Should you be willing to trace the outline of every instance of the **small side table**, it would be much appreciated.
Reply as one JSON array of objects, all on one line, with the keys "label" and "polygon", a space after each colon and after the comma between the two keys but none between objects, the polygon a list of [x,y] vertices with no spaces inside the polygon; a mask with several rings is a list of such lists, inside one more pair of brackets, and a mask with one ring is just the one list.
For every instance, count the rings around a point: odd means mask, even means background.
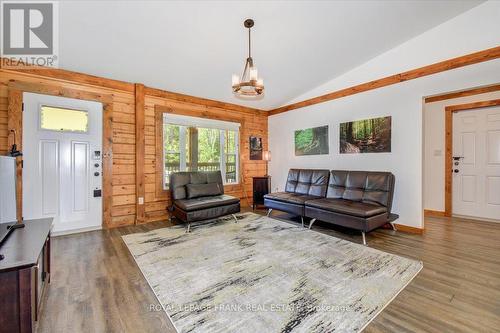
[{"label": "small side table", "polygon": [[255,210],[255,207],[259,204],[264,204],[264,195],[270,193],[271,187],[271,177],[269,176],[262,176],[258,177],[253,177],[253,210]]}]

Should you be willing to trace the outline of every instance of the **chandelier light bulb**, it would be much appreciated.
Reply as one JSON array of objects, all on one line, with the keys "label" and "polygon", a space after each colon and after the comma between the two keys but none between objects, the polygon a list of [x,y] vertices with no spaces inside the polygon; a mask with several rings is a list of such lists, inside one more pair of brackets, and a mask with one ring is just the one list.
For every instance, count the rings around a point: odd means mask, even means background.
[{"label": "chandelier light bulb", "polygon": [[256,67],[252,67],[250,70],[250,80],[257,80],[258,78],[258,71]]},{"label": "chandelier light bulb", "polygon": [[240,82],[239,76],[235,74],[233,74],[232,77],[232,85],[233,87],[239,84]]}]

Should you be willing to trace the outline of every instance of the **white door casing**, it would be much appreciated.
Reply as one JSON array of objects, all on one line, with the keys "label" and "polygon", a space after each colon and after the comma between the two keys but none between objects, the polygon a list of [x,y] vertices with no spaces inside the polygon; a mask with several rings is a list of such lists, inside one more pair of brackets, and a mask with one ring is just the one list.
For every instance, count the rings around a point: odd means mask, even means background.
[{"label": "white door casing", "polygon": [[452,162],[453,172],[452,214],[496,220],[500,220],[500,107],[489,107],[471,110],[461,111],[453,113],[453,154],[455,158]]},{"label": "white door casing", "polygon": [[[53,233],[68,233],[74,231],[98,229],[102,226],[102,196],[94,197],[94,190],[102,190],[102,116],[103,108],[101,103],[60,97],[28,93],[23,93],[24,104],[23,119],[23,215],[24,219],[30,219],[48,217],[54,217]],[[40,110],[43,105],[48,106],[88,111],[89,124],[87,133],[83,133],[63,131],[53,131],[41,129]]]}]

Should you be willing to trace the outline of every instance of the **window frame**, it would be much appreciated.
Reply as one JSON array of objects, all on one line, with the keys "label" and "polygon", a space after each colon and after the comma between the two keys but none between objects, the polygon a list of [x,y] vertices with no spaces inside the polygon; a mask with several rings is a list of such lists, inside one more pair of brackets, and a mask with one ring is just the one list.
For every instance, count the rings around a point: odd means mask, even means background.
[{"label": "window frame", "polygon": [[192,110],[178,110],[171,107],[160,105],[155,105],[155,147],[156,152],[155,165],[155,189],[156,199],[168,199],[170,190],[166,187],[164,167],[164,162],[165,158],[164,153],[164,139],[163,135],[164,115],[168,114],[177,116],[181,116],[234,123],[238,125],[236,144],[237,146],[237,156],[236,161],[237,181],[233,183],[225,183],[225,175],[223,175],[224,187],[232,190],[233,185],[236,188],[241,187],[244,185],[241,180],[242,172],[241,168],[242,162],[242,147],[244,147],[244,142],[241,141],[242,135],[241,131],[244,129],[244,117],[235,117],[230,115],[224,116],[220,116],[220,114],[214,115],[210,119],[210,111],[202,113],[193,112]]}]

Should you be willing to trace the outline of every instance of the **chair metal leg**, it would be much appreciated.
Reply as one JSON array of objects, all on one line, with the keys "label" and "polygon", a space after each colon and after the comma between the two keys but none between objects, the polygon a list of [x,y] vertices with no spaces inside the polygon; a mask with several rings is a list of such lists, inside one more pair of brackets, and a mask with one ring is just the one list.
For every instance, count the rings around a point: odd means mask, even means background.
[{"label": "chair metal leg", "polygon": [[231,214],[235,221],[236,224],[238,221],[237,216],[235,214]]},{"label": "chair metal leg", "polygon": [[268,208],[267,217],[269,217],[273,209],[271,207],[269,210]]},{"label": "chair metal leg", "polygon": [[363,245],[367,245],[366,241],[365,232],[362,231],[362,233]]},{"label": "chair metal leg", "polygon": [[188,222],[186,230],[186,233],[189,233],[190,231],[191,223]]},{"label": "chair metal leg", "polygon": [[303,216],[301,216],[301,220],[302,228],[304,228],[304,220]]},{"label": "chair metal leg", "polygon": [[316,220],[316,218],[314,218],[310,221],[309,226],[308,228],[311,229],[312,227],[312,226]]},{"label": "chair metal leg", "polygon": [[390,224],[393,230],[396,231],[397,231],[397,229],[394,222],[390,222]]}]

